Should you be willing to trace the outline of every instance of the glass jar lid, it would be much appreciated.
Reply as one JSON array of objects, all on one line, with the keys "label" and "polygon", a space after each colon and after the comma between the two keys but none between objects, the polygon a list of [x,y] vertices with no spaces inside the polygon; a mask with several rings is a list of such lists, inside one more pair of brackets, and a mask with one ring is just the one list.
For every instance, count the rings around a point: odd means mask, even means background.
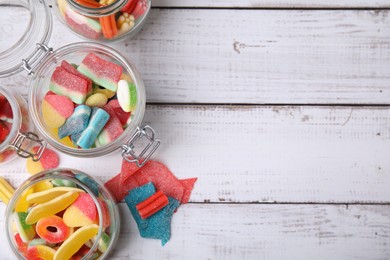
[{"label": "glass jar lid", "polygon": [[26,68],[26,62],[35,63],[38,59],[39,45],[37,49],[37,44],[47,44],[50,38],[52,29],[52,18],[49,8],[44,0],[2,0],[0,6],[0,29],[2,32],[0,35],[0,77],[3,77],[18,73]]}]

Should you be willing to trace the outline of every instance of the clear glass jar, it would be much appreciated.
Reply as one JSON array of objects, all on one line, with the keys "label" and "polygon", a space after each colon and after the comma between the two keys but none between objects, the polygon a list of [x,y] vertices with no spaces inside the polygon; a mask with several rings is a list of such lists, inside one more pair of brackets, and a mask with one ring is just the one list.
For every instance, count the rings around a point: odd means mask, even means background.
[{"label": "clear glass jar", "polygon": [[92,0],[56,0],[54,5],[57,13],[63,23],[75,33],[83,38],[96,40],[106,42],[119,41],[129,37],[133,37],[143,26],[150,12],[151,4],[151,0],[102,0],[98,1]]},{"label": "clear glass jar", "polygon": [[[120,227],[120,219],[117,207],[114,199],[105,187],[98,181],[92,177],[80,171],[69,169],[52,169],[54,170],[45,171],[32,176],[28,179],[16,190],[7,206],[5,215],[6,235],[13,252],[20,259],[25,259],[25,256],[19,249],[18,241],[16,241],[15,236],[18,231],[18,227],[15,227],[14,218],[15,212],[21,212],[24,214],[31,211],[36,205],[30,204],[23,205],[27,194],[32,194],[37,191],[38,187],[46,187],[48,191],[52,187],[50,184],[56,183],[56,187],[60,182],[60,185],[65,183],[68,187],[78,188],[84,190],[92,199],[97,212],[98,218],[95,224],[99,226],[97,236],[86,244],[89,248],[88,252],[83,252],[85,255],[83,259],[93,259],[97,256],[101,259],[106,258],[115,245],[118,238]],[[103,235],[108,235],[108,239],[104,251],[99,248],[99,241]],[[47,245],[58,249],[62,242],[51,244]],[[55,214],[61,217],[62,211]]]},{"label": "clear glass jar", "polygon": [[34,154],[30,152],[31,145],[39,144],[43,148],[39,150],[43,152],[44,145],[38,137],[31,132],[33,128],[28,115],[27,104],[25,100],[20,95],[15,95],[8,90],[0,86],[0,97],[4,97],[10,106],[12,111],[12,118],[2,119],[0,118],[1,123],[5,122],[3,126],[9,127],[9,132],[4,141],[0,143],[0,164],[9,162],[18,157],[18,155],[24,158],[32,157],[38,159],[41,155],[41,153]]},{"label": "clear glass jar", "polygon": [[[114,50],[106,46],[96,43],[90,43],[87,42],[71,44],[63,47],[49,54],[40,64],[34,72],[30,82],[28,98],[29,110],[31,117],[38,132],[42,138],[58,150],[67,154],[78,157],[95,157],[104,155],[113,151],[121,147],[126,149],[123,145],[128,141],[133,139],[132,137],[140,135],[140,128],[139,127],[142,121],[144,115],[146,102],[144,85],[140,75],[134,65]],[[45,95],[49,90],[49,85],[52,73],[57,66],[64,60],[70,63],[79,64],[88,53],[93,53],[104,59],[120,65],[123,69],[123,73],[128,75],[135,84],[137,93],[137,103],[135,108],[135,112],[131,114],[131,121],[127,126],[123,133],[114,141],[106,145],[88,149],[82,149],[68,146],[63,143],[56,134],[51,131],[44,122],[42,111],[42,102]],[[145,133],[150,135],[146,137],[153,137],[154,134]],[[123,150],[125,154],[127,151]],[[154,137],[152,141],[154,143]]]}]

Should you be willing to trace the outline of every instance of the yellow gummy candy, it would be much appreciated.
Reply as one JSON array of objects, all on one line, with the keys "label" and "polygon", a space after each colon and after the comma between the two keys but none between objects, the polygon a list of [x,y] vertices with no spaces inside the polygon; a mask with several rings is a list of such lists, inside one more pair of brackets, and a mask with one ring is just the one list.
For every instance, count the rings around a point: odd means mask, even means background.
[{"label": "yellow gummy candy", "polygon": [[20,195],[20,196],[17,201],[15,207],[15,211],[18,212],[27,212],[27,211],[31,204],[26,200],[26,198],[29,194],[33,193],[33,188],[31,187],[27,189]]},{"label": "yellow gummy candy", "polygon": [[28,158],[26,161],[26,166],[27,172],[33,175],[40,172],[44,170],[43,166],[42,165],[39,161],[35,162],[31,159],[33,158]]},{"label": "yellow gummy candy", "polygon": [[95,224],[90,224],[92,225],[85,226],[80,228],[71,235],[68,238],[58,249],[54,256],[54,260],[57,260],[70,259],[82,246],[84,244],[98,234],[99,228],[99,226]]},{"label": "yellow gummy candy", "polygon": [[100,86],[96,86],[93,88],[93,92],[94,94],[101,93],[99,94],[104,94],[108,99],[113,97],[113,96],[117,93],[108,89],[98,87]]},{"label": "yellow gummy candy", "polygon": [[85,103],[85,105],[92,107],[99,107],[101,108],[107,104],[108,99],[106,95],[102,93],[95,93],[88,97]]},{"label": "yellow gummy candy", "polygon": [[56,198],[44,203],[38,205],[32,208],[26,218],[26,223],[31,225],[32,224],[36,223],[39,219],[53,215],[65,209],[76,200],[79,194],[78,192],[77,192],[70,191]]},{"label": "yellow gummy candy", "polygon": [[35,245],[37,246],[33,246],[36,248],[38,255],[39,258],[45,260],[51,260],[53,259],[56,252],[57,251],[48,246],[42,245]]},{"label": "yellow gummy candy", "polygon": [[44,100],[42,103],[42,113],[43,119],[46,125],[52,128],[57,128],[61,126],[65,123],[66,119],[66,118],[60,115],[59,114],[48,102]]},{"label": "yellow gummy candy", "polygon": [[0,198],[5,204],[9,204],[8,203],[13,194],[15,190],[14,189],[4,178],[0,177]]},{"label": "yellow gummy candy", "polygon": [[32,204],[41,204],[49,201],[68,192],[83,192],[84,194],[84,191],[78,188],[70,187],[54,187],[56,188],[49,189],[44,191],[33,193],[27,196],[27,201]]},{"label": "yellow gummy candy", "polygon": [[53,184],[48,180],[46,180],[38,182],[33,185],[33,191],[35,192],[39,192],[53,188]]}]

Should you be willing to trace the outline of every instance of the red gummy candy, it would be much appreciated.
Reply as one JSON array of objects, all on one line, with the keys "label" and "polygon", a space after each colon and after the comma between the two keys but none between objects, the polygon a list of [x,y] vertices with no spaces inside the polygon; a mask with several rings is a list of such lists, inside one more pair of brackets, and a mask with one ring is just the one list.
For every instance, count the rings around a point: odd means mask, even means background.
[{"label": "red gummy candy", "polygon": [[147,0],[139,0],[136,5],[132,13],[132,15],[133,15],[135,19],[137,19],[145,13],[147,9]]},{"label": "red gummy candy", "polygon": [[134,9],[137,4],[138,0],[127,0],[129,1],[125,4],[121,10],[123,12],[125,12],[130,14],[132,13]]},{"label": "red gummy candy", "polygon": [[145,219],[154,214],[164,207],[169,204],[168,198],[165,194],[160,191],[157,191],[157,192],[145,200],[137,204],[136,207],[137,210],[142,219]]},{"label": "red gummy candy", "polygon": [[6,98],[5,97],[5,96],[0,95],[0,120],[3,120],[12,119],[13,117],[12,109],[10,104]]},{"label": "red gummy candy", "polygon": [[0,122],[0,143],[2,143],[6,138],[9,134],[10,130],[7,126],[8,125],[4,124],[1,120]]},{"label": "red gummy candy", "polygon": [[120,107],[119,102],[117,99],[112,99],[114,100],[109,101],[107,105],[111,106],[113,109],[116,115],[120,122],[121,122],[122,126],[124,126],[126,125],[128,120],[131,115],[131,112],[126,112]]},{"label": "red gummy candy", "polygon": [[14,237],[16,243],[18,247],[18,249],[22,255],[26,256],[27,252],[27,249],[28,245],[24,242],[23,241],[20,236],[19,233],[16,233]]}]

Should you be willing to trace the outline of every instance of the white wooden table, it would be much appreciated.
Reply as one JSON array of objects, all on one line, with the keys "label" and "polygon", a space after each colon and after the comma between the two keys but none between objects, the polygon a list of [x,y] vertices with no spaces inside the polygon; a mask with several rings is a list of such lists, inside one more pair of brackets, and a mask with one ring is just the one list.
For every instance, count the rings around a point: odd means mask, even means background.
[{"label": "white wooden table", "polygon": [[[137,65],[145,80],[148,103],[144,122],[153,126],[163,144],[154,158],[163,162],[180,178],[199,177],[189,203],[181,207],[172,219],[172,237],[166,246],[161,247],[160,241],[141,238],[125,204],[121,202],[122,227],[119,242],[109,259],[390,259],[390,0],[353,0],[331,1],[301,0],[155,0],[150,18],[138,37],[114,46]],[[102,159],[77,159],[62,155],[60,166],[78,168],[105,181],[119,172],[121,158],[118,151]],[[25,162],[21,159],[0,168],[0,174],[16,185],[29,176],[25,171]],[[61,24],[55,16],[51,46],[55,48],[80,40]],[[27,95],[27,76],[22,73],[7,79],[0,79],[0,83]],[[0,204],[0,229],[1,259],[14,259],[7,246],[4,233],[4,206]]]}]

